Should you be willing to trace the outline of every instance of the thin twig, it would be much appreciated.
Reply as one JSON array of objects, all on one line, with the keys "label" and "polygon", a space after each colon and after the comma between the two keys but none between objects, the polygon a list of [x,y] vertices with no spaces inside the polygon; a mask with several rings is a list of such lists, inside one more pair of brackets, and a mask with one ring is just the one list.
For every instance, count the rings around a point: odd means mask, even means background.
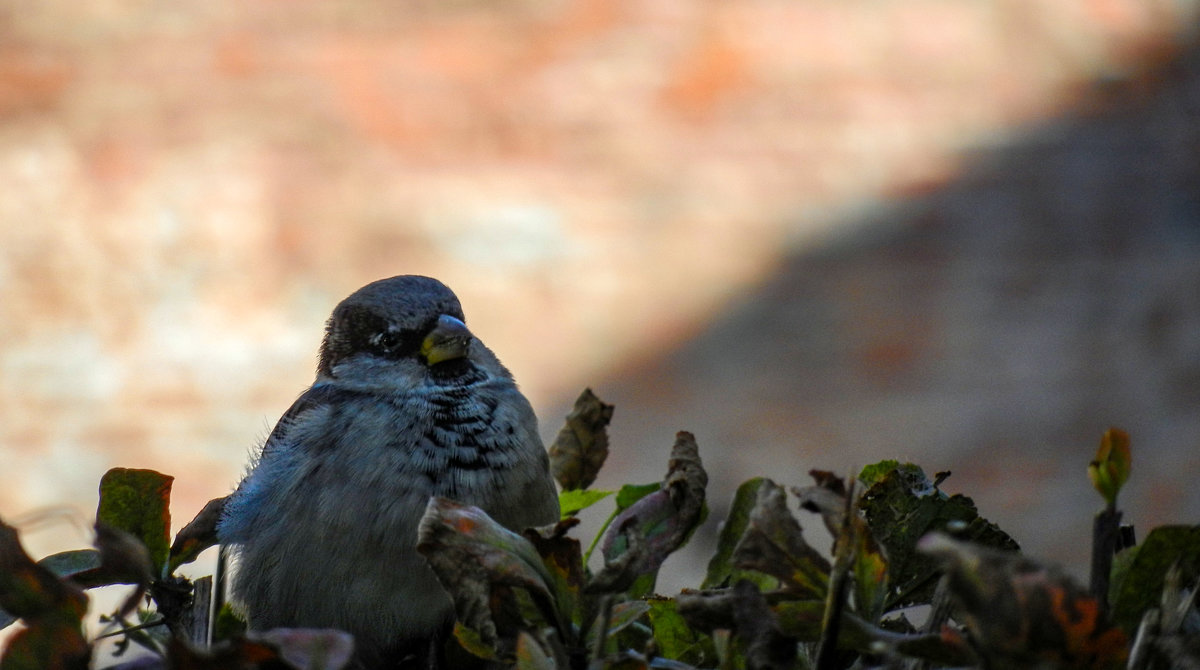
[{"label": "thin twig", "polygon": [[854,554],[854,545],[852,519],[854,513],[855,480],[850,479],[846,493],[846,506],[841,527],[837,538],[834,564],[832,568],[820,638],[817,643],[814,665],[815,670],[830,670],[835,667],[838,640],[849,581],[849,575]]}]

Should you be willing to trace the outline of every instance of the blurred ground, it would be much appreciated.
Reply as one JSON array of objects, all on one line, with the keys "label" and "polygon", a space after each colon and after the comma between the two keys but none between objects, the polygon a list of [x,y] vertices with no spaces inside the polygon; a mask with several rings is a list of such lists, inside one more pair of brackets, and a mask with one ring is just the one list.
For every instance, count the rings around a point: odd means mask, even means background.
[{"label": "blurred ground", "polygon": [[[1094,504],[1082,469],[1108,423],[1131,430],[1137,451],[1128,517],[1139,525],[1196,519],[1200,504],[1191,482],[1200,456],[1200,290],[1199,94],[1193,42],[1197,3],[1112,0],[629,2],[606,0],[424,3],[214,2],[192,7],[133,1],[71,3],[0,2],[0,514],[67,503],[90,513],[100,473],[117,464],[176,473],[177,523],[234,484],[252,447],[311,378],[322,323],[341,296],[378,277],[413,271],[441,277],[461,294],[473,329],[500,354],[542,412],[545,435],[552,436],[569,401],[587,384],[616,405],[613,466],[601,483],[657,479],[674,430],[693,429],[714,472],[714,524],[732,485],[756,473],[799,484],[810,467],[846,470],[889,455],[956,472],[947,487],[965,492],[1035,552],[1080,562]],[[681,561],[675,585],[692,581],[697,562]]]},{"label": "blurred ground", "polygon": [[[605,473],[612,485],[661,465],[672,427],[691,429],[706,448],[718,519],[738,483],[763,473],[788,484],[809,484],[812,467],[848,473],[885,458],[908,460],[934,471],[953,471],[945,489],[973,496],[983,513],[1017,538],[1028,552],[1063,563],[1085,577],[1091,539],[1090,518],[1101,506],[1083,471],[1109,424],[1123,427],[1135,436],[1135,475],[1123,497],[1127,518],[1144,533],[1157,524],[1195,523],[1200,513],[1200,412],[1200,125],[1200,51],[1193,50],[1129,83],[1098,85],[1087,114],[1033,125],[1001,146],[973,152],[961,176],[927,194],[894,198],[822,243],[793,253],[760,286],[744,295],[704,331],[662,356],[641,359],[596,389],[617,406],[615,443],[652,446],[619,451],[619,466]],[[695,562],[710,554],[717,528],[712,523],[692,555]]]}]

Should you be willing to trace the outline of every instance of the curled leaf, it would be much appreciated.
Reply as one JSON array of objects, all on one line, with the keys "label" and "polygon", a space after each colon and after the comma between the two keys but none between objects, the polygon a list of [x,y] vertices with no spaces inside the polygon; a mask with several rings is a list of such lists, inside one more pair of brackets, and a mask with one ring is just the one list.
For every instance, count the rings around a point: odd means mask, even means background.
[{"label": "curled leaf", "polygon": [[491,650],[495,658],[510,658],[515,651],[518,633],[522,630],[539,631],[547,625],[563,630],[567,627],[560,619],[551,590],[555,580],[548,572],[541,557],[529,540],[505,528],[477,507],[464,505],[444,498],[434,497],[429,502],[419,527],[417,549],[427,560],[454,603],[459,623],[473,632],[481,646]]},{"label": "curled leaf", "polygon": [[218,544],[217,527],[229,496],[209,501],[190,523],[178,532],[170,549],[170,572],[181,565],[192,562],[206,549]]},{"label": "curled leaf", "polygon": [[625,591],[640,579],[650,581],[642,587],[652,591],[654,575],[668,555],[684,544],[703,518],[707,475],[702,466],[694,436],[686,432],[678,432],[672,451],[667,474],[660,488],[645,496],[617,515],[605,536],[602,547],[606,565],[587,587],[591,592],[608,592]]},{"label": "curled leaf", "polygon": [[551,471],[564,491],[585,489],[593,483],[608,454],[608,440],[606,429],[613,415],[614,407],[603,402],[588,388],[582,392],[549,450]]}]

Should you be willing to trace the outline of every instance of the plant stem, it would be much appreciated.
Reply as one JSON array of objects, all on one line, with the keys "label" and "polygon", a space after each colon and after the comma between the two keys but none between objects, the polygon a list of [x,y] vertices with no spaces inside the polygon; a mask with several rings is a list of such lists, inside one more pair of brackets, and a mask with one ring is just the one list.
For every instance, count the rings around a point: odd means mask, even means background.
[{"label": "plant stem", "polygon": [[1111,569],[1119,538],[1122,513],[1115,508],[1115,504],[1111,504],[1095,516],[1093,528],[1093,541],[1091,561],[1090,590],[1099,605],[1101,612],[1107,614],[1108,610],[1108,593]]},{"label": "plant stem", "polygon": [[604,522],[601,527],[594,536],[588,548],[583,556],[582,562],[586,569],[589,563],[591,555],[602,537],[604,536],[607,529],[615,518],[620,513],[621,509],[615,509]]}]

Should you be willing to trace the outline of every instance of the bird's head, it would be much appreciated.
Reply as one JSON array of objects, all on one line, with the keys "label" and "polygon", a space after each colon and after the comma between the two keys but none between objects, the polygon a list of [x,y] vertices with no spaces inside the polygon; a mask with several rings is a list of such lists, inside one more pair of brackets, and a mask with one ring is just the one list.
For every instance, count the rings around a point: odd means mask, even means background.
[{"label": "bird's head", "polygon": [[355,292],[338,304],[327,324],[318,364],[318,379],[374,388],[378,390],[412,388],[427,384],[448,385],[468,383],[491,375],[508,375],[495,357],[467,328],[459,300],[449,288],[435,279],[413,275],[403,275],[373,282]]}]

